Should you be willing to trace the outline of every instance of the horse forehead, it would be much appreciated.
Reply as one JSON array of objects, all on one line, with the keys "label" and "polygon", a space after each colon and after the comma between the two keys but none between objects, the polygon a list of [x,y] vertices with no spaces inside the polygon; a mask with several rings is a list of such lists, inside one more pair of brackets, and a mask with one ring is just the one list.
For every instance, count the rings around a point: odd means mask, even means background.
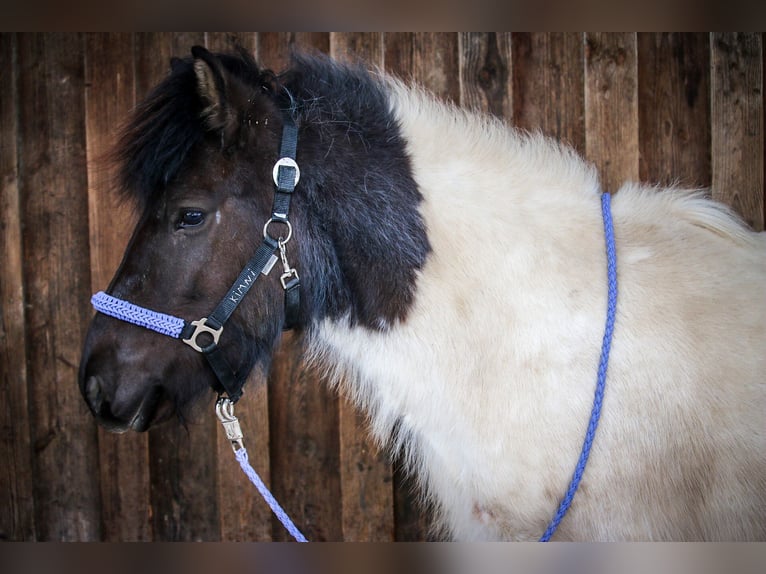
[{"label": "horse forehead", "polygon": [[191,161],[187,168],[183,170],[165,190],[165,198],[170,201],[196,194],[202,197],[206,197],[215,192],[225,193],[231,190],[240,180],[239,174],[244,166],[239,162],[228,161],[223,158],[215,158],[215,154],[209,154],[213,157],[203,157],[196,161]]}]

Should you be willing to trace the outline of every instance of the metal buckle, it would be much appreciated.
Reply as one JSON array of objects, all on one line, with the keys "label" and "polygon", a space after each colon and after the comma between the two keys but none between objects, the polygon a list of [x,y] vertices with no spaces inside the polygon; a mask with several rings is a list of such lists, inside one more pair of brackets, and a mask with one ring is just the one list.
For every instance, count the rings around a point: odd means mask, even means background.
[{"label": "metal buckle", "polygon": [[271,219],[267,220],[265,224],[263,229],[263,233],[264,239],[266,238],[275,239],[268,233],[269,227],[272,223],[278,223],[283,224],[287,226],[287,237],[284,239],[280,236],[278,240],[282,245],[288,243],[291,238],[292,234],[292,225],[288,220],[284,219],[277,219],[272,217]]},{"label": "metal buckle", "polygon": [[283,166],[286,167],[293,167],[295,170],[294,186],[296,186],[300,179],[300,169],[298,165],[294,159],[287,157],[282,157],[274,165],[272,174],[275,185],[279,186],[279,168]]},{"label": "metal buckle", "polygon": [[291,277],[299,278],[297,271],[291,267],[287,259],[286,250],[285,245],[289,239],[287,240],[279,240],[279,250],[283,268],[283,273],[280,278],[280,280],[284,290],[287,290],[286,281]]},{"label": "metal buckle", "polygon": [[238,420],[234,413],[234,405],[230,399],[219,395],[215,405],[216,414],[224,429],[227,438],[231,443],[232,447],[235,452],[243,448],[243,434]]},{"label": "metal buckle", "polygon": [[196,340],[199,335],[203,333],[209,333],[213,339],[213,346],[217,345],[221,334],[223,330],[223,325],[217,329],[207,326],[207,318],[201,318],[203,319],[192,321],[191,323],[195,328],[195,330],[191,336],[187,339],[182,339],[182,341],[197,351],[203,353],[204,349],[197,344]]},{"label": "metal buckle", "polygon": [[299,279],[299,276],[296,269],[292,268],[284,272],[280,277],[281,284],[284,290],[288,290],[286,284],[288,279],[292,277]]}]

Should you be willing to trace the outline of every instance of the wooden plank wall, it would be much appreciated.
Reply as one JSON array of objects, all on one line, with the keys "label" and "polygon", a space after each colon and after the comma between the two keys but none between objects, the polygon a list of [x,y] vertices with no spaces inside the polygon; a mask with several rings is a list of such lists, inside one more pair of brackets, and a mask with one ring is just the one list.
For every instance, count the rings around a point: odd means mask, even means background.
[{"label": "wooden plank wall", "polygon": [[[112,144],[115,129],[135,103],[166,73],[171,55],[185,56],[195,42],[219,51],[240,43],[269,68],[283,69],[292,46],[322,51],[344,60],[359,59],[425,85],[442,98],[501,116],[524,129],[540,130],[568,142],[597,165],[606,189],[614,190],[626,179],[710,187],[713,196],[733,206],[754,229],[764,229],[764,36],[760,34],[391,33],[115,34],[0,34],[0,183],[1,187],[0,266],[0,424],[0,540],[286,540],[286,535],[240,472],[211,412],[187,429],[167,426],[142,434],[111,435],[95,427],[75,384],[81,345],[91,314],[89,293],[106,286],[119,262],[135,216],[110,193],[114,175],[101,159]],[[301,346],[287,336],[267,383],[254,375],[237,411],[245,427],[251,460],[299,526],[311,540],[427,540],[428,510],[418,507],[410,483],[367,439],[364,419],[301,364]]]}]

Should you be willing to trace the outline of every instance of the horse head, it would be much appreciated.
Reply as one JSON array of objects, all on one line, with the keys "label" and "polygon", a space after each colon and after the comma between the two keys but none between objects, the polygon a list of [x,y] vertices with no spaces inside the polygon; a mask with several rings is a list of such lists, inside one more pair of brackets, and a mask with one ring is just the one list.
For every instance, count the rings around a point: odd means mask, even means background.
[{"label": "horse head", "polygon": [[[135,202],[141,214],[121,265],[107,290],[109,299],[129,303],[130,308],[160,313],[188,322],[207,318],[228,295],[236,299],[236,307],[217,341],[215,361],[169,337],[98,312],[89,328],[80,368],[80,389],[97,420],[113,430],[145,430],[152,424],[174,416],[187,417],[190,409],[211,387],[221,393],[221,377],[215,364],[223,363],[240,385],[255,366],[266,372],[285,323],[286,286],[280,274],[251,268],[243,281],[261,278],[246,297],[238,297],[237,284],[265,241],[271,250],[270,266],[281,257],[286,270],[288,260],[302,271],[300,303],[292,305],[293,324],[307,333],[324,318],[347,321],[377,331],[404,317],[413,300],[415,276],[430,249],[417,204],[422,200],[412,175],[407,153],[382,85],[362,69],[340,66],[324,56],[295,56],[292,68],[280,76],[259,68],[249,55],[214,54],[195,46],[189,59],[172,61],[172,71],[137,109],[122,135],[116,152],[123,189]],[[274,195],[280,191],[285,135],[285,125],[294,124],[300,180],[287,221]],[[209,345],[208,335],[188,335],[200,345]]]},{"label": "horse head", "polygon": [[[121,184],[134,200],[141,214],[122,262],[108,289],[111,296],[170,315],[195,319],[208,315],[257,247],[270,212],[273,194],[272,167],[278,156],[283,113],[274,92],[275,80],[269,72],[260,72],[245,53],[238,57],[215,56],[201,48],[193,49],[193,58],[174,61],[172,72],[137,109],[132,120],[123,133],[116,154],[121,163]],[[145,430],[152,423],[183,413],[216,382],[202,356],[191,348],[165,336],[99,313],[93,320],[86,339],[80,371],[80,388],[97,419],[112,430]],[[237,373],[248,373],[256,363],[266,368],[284,320],[279,281],[272,277],[258,285],[258,295],[244,299],[221,335],[220,348],[226,360]],[[275,224],[269,233],[286,233]]]}]

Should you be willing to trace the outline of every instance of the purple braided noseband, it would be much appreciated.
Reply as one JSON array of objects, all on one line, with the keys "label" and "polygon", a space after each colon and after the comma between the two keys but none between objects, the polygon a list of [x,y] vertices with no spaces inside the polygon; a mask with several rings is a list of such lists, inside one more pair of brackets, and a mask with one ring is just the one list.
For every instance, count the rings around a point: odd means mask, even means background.
[{"label": "purple braided noseband", "polygon": [[97,311],[110,316],[157,332],[175,338],[179,338],[186,323],[183,319],[144,308],[109,295],[102,291],[92,296],[91,303]]}]

